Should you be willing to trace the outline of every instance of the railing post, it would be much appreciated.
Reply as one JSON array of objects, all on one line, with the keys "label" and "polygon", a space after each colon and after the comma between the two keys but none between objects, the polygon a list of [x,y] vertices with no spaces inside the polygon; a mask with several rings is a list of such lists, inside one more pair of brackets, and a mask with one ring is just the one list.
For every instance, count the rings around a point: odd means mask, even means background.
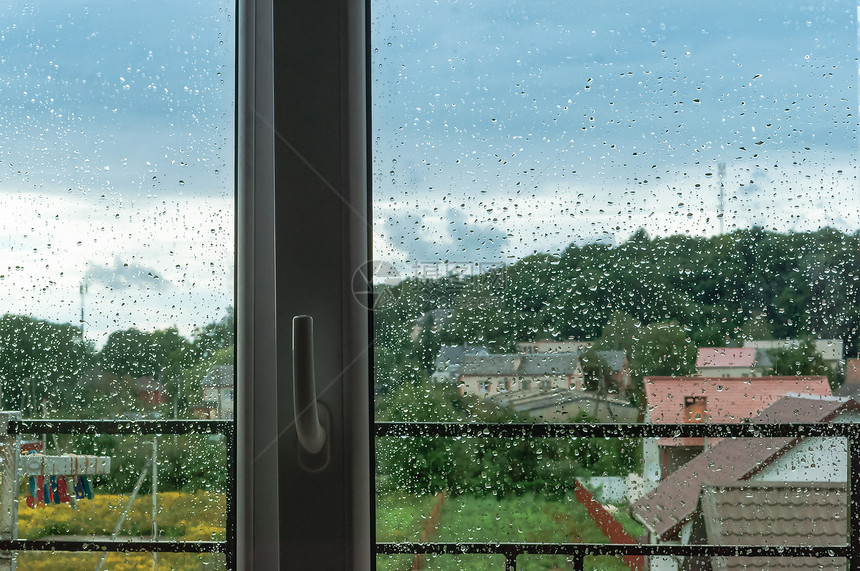
[{"label": "railing post", "polygon": [[849,490],[848,505],[850,520],[848,528],[850,549],[849,566],[849,571],[860,571],[860,505],[857,504],[860,500],[860,434],[852,431],[848,437],[850,470],[848,474]]},{"label": "railing post", "polygon": [[584,555],[581,551],[577,550],[571,558],[574,571],[584,571]]},{"label": "railing post", "polygon": [[505,571],[516,571],[516,559],[518,554],[515,552],[507,552],[504,554],[505,558]]},{"label": "railing post", "polygon": [[[17,435],[9,433],[9,420],[21,420],[21,412],[0,412],[0,461],[2,465],[0,476],[0,539],[7,540],[17,540],[18,502],[18,488],[19,484],[18,471],[18,459],[20,452]],[[0,571],[14,571],[16,567],[16,553],[9,551],[0,552]]]},{"label": "railing post", "polygon": [[237,570],[237,521],[236,496],[238,492],[236,484],[237,474],[236,439],[235,423],[223,434],[226,446],[227,467],[226,496],[226,538],[227,545],[226,556],[226,568],[231,571]]}]

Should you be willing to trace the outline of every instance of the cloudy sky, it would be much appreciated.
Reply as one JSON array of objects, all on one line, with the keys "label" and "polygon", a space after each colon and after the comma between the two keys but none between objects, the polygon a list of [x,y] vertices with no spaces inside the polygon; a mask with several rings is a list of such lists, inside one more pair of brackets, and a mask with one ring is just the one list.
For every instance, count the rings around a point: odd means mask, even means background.
[{"label": "cloudy sky", "polygon": [[[372,19],[374,167],[374,240],[376,256],[407,268],[415,262],[508,262],[535,251],[558,252],[572,242],[619,242],[641,226],[653,235],[718,233],[718,163],[725,162],[725,230],[757,224],[776,229],[860,228],[857,185],[857,3],[734,2],[700,3],[529,1],[438,2],[409,0],[374,0]],[[233,8],[228,0],[55,0],[51,2],[0,1],[0,313],[21,313],[62,322],[78,322],[84,283],[87,337],[100,345],[111,331],[134,326],[148,330],[175,325],[184,333],[222,316],[233,299]]]},{"label": "cloudy sky", "polygon": [[720,232],[718,163],[725,163],[725,230],[757,224],[774,229],[813,229],[827,225],[853,231],[859,228],[857,179],[857,2],[719,2],[715,3],[522,1],[431,2],[392,0],[375,3],[373,66],[376,255],[408,267],[413,261],[511,261],[535,251],[557,252],[573,242],[619,242],[642,226],[652,235],[683,233],[710,235]]},{"label": "cloudy sky", "polygon": [[233,23],[229,1],[79,1],[26,2],[0,1],[0,197],[0,313],[19,313],[62,322],[80,322],[80,285],[88,285],[84,300],[87,338],[100,345],[111,331],[132,327],[149,330],[176,325],[184,333],[223,316],[233,297]]}]

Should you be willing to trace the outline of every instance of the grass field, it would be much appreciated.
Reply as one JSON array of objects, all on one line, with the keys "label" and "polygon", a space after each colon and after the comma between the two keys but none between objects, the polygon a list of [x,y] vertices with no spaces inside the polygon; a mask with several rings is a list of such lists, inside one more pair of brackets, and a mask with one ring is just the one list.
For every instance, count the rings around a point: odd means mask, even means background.
[{"label": "grass field", "polygon": [[[507,497],[499,500],[492,496],[479,497],[463,496],[448,498],[443,507],[441,517],[432,541],[445,542],[563,542],[606,543],[606,539],[589,517],[584,507],[575,500],[555,501],[532,495]],[[402,495],[377,496],[377,537],[379,541],[419,541],[424,520],[430,512],[433,496],[413,497]],[[460,570],[479,571],[504,568],[504,559],[499,556],[428,556],[424,569],[430,570]],[[572,567],[564,556],[519,556],[517,570],[537,570],[568,569]],[[389,571],[410,570],[414,556],[410,555],[377,556],[377,569]],[[620,558],[602,557],[590,557],[585,559],[585,568],[606,571],[627,571],[627,567]]]}]

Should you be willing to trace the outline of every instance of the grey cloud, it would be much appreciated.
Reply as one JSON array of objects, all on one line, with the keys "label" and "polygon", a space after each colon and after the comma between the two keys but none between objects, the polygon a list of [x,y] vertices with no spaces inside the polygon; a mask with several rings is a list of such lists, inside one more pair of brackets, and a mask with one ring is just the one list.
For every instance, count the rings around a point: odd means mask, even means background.
[{"label": "grey cloud", "polygon": [[136,263],[125,263],[119,258],[115,258],[113,265],[102,265],[96,266],[91,263],[84,277],[84,284],[100,284],[113,289],[123,289],[130,288],[164,290],[170,289],[174,286],[170,281],[163,279],[159,272]]},{"label": "grey cloud", "polygon": [[444,230],[436,232],[432,224],[425,224],[429,217],[423,212],[395,212],[386,220],[382,234],[397,248],[407,253],[408,263],[431,263],[448,261],[454,263],[469,262],[482,264],[497,263],[501,261],[507,238],[506,232],[493,223],[470,220],[463,210],[452,208],[446,213]]}]

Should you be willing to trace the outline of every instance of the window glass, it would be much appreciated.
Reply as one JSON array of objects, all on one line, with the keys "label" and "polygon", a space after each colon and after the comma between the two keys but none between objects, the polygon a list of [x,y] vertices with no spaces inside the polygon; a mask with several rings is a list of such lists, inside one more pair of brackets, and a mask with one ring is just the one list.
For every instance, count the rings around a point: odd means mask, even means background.
[{"label": "window glass", "polygon": [[[0,24],[0,115],[4,127],[0,133],[0,240],[0,385],[3,411],[21,411],[23,418],[139,420],[232,419],[233,358],[235,9],[231,1],[173,3],[149,0],[126,2],[6,2]],[[64,536],[108,539],[122,518],[117,534],[152,539],[225,539],[226,449],[224,435],[92,436],[31,434],[20,437],[32,452],[52,457],[74,454],[110,458],[110,473],[90,476],[95,498],[80,498],[72,511],[67,501],[29,508],[30,478],[21,479],[19,533],[21,538]],[[223,556],[164,555],[181,569],[211,563],[223,567]],[[23,554],[19,562],[24,567],[46,558],[67,569],[59,554]],[[131,555],[111,555],[105,565],[139,565]],[[126,519],[122,517],[139,476],[142,483]],[[56,472],[73,492],[73,479],[57,467]],[[155,459],[157,484],[148,463]]]},{"label": "window glass", "polygon": [[[375,268],[374,345],[375,412],[377,421],[738,423],[855,421],[860,310],[860,221],[857,185],[857,6],[850,2],[677,4],[658,2],[572,3],[547,0],[535,2],[376,2],[372,8],[373,199]],[[526,541],[590,541],[584,532],[549,533],[556,509],[610,538],[594,515],[608,513],[619,529],[635,524],[634,541],[697,543],[773,543],[773,532],[739,516],[756,510],[701,498],[758,498],[754,504],[801,502],[804,519],[793,528],[792,540],[806,540],[810,529],[827,530],[827,545],[844,542],[844,522],[816,520],[809,512],[819,500],[845,507],[845,441],[835,438],[792,442],[703,439],[537,439],[377,438],[378,538],[418,539],[441,493],[446,498],[429,540],[511,541],[509,531]],[[707,473],[690,498],[669,494],[666,481],[677,478]],[[681,505],[695,509],[667,527],[649,515]],[[725,462],[750,468],[724,482]],[[736,527],[729,533],[703,524],[706,518]],[[788,516],[788,511],[761,516],[771,522]],[[688,564],[667,557],[667,569]],[[592,499],[608,509],[589,512]]]}]

